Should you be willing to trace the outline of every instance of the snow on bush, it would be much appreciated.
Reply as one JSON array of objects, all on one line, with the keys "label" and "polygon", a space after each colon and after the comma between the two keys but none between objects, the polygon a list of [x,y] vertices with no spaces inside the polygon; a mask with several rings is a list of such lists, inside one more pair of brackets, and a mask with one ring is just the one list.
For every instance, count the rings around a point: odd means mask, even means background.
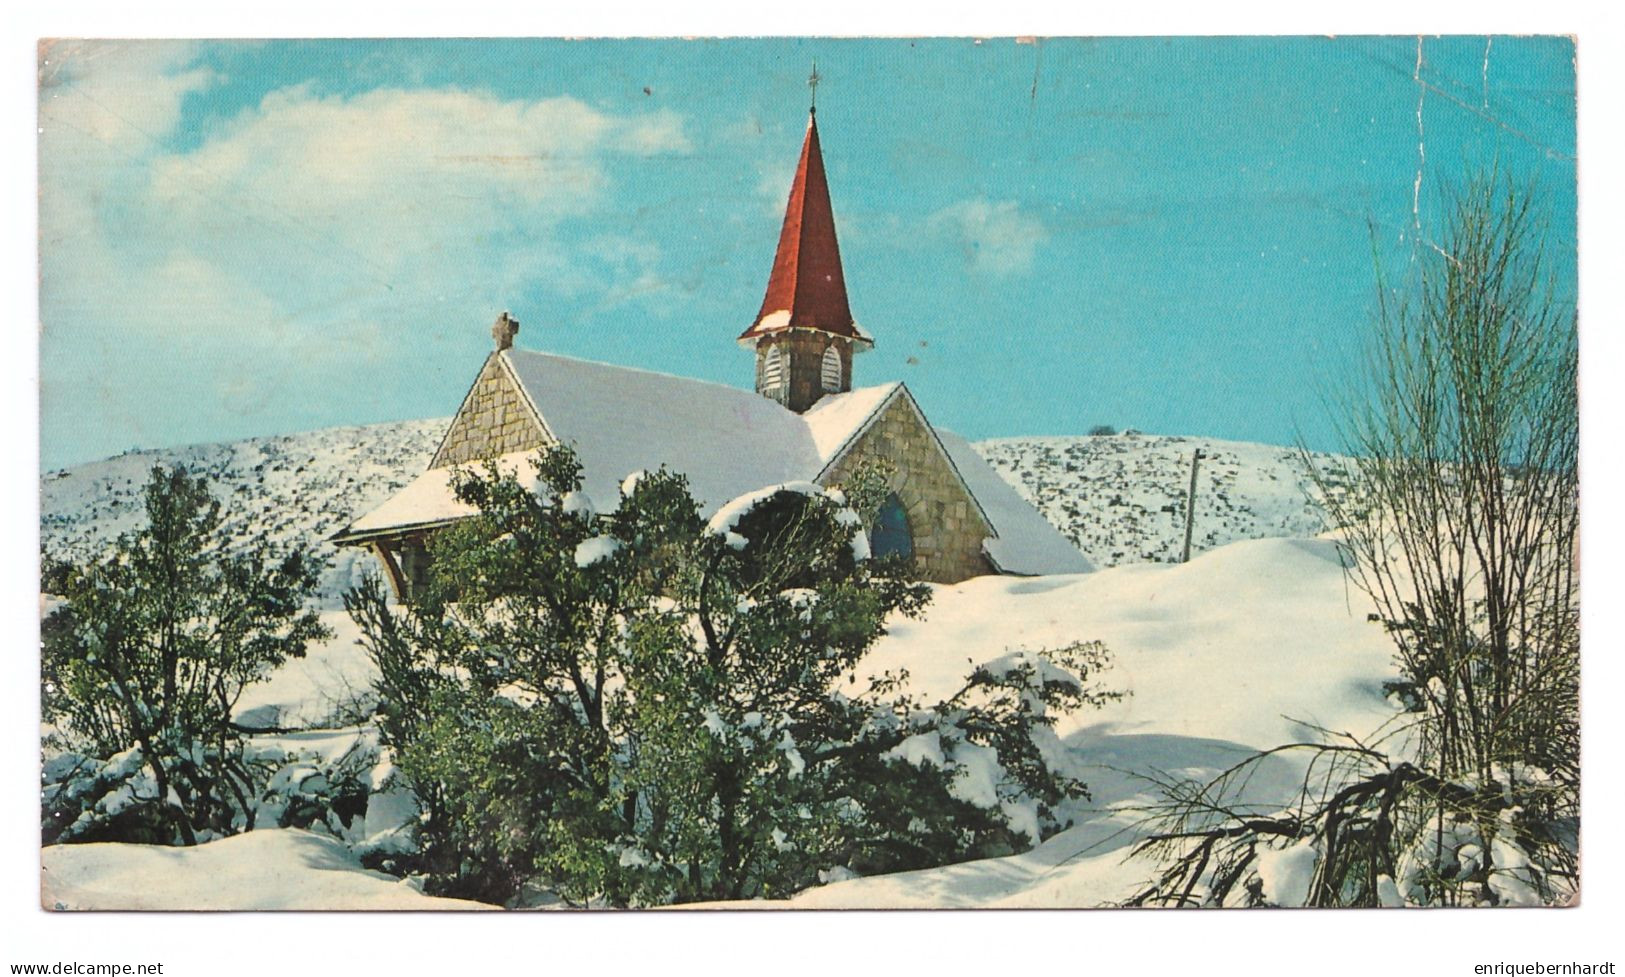
[{"label": "snow on bush", "polygon": [[927,764],[939,768],[944,768],[949,764],[942,747],[941,732],[934,729],[927,732],[910,736],[894,747],[882,754],[883,759],[899,759],[918,767]]},{"label": "snow on bush", "polygon": [[107,758],[99,759],[72,752],[62,752],[48,759],[42,767],[42,834],[45,842],[128,840],[170,844],[175,838],[164,813],[154,809],[159,800],[155,777],[137,746]]},{"label": "snow on bush", "polygon": [[584,491],[572,491],[563,496],[560,504],[562,509],[566,514],[575,515],[590,519],[596,515],[597,511],[590,497]]},{"label": "snow on bush", "polygon": [[1262,887],[1263,898],[1268,904],[1283,907],[1303,907],[1306,903],[1319,854],[1312,839],[1306,838],[1284,848],[1264,848],[1257,851],[1257,874]]},{"label": "snow on bush", "polygon": [[576,566],[585,568],[612,558],[622,547],[622,542],[610,536],[595,536],[581,542],[575,547],[574,558]]},{"label": "snow on bush", "polygon": [[[248,739],[243,752],[244,763],[262,778],[263,787],[247,799],[249,808],[233,803],[231,826],[234,831],[299,827],[332,837],[351,847],[358,855],[377,863],[414,850],[413,830],[420,814],[416,799],[396,772],[388,751],[379,748],[376,728],[363,727],[349,730],[269,735]],[[67,752],[54,755],[43,765],[42,788],[46,843],[120,840],[162,844],[175,844],[173,829],[159,810],[155,776],[138,747],[101,760]],[[199,843],[223,836],[217,831],[198,836]],[[200,743],[193,749],[201,756],[206,750]]]},{"label": "snow on bush", "polygon": [[[1162,827],[1134,849],[1169,863],[1128,905],[1426,906],[1522,906],[1564,904],[1574,897],[1576,878],[1566,863],[1578,824],[1565,817],[1538,769],[1528,776],[1488,781],[1478,775],[1443,781],[1411,762],[1396,761],[1369,747],[1302,743],[1251,755],[1207,784],[1161,782],[1170,799],[1151,820]],[[1298,786],[1299,804],[1270,814],[1237,799],[1267,759],[1294,752],[1312,757]]]},{"label": "snow on bush", "polygon": [[805,481],[792,481],[767,487],[739,496],[718,509],[706,524],[707,534],[721,537],[730,549],[741,552],[749,543],[749,539],[735,531],[739,523],[765,504],[787,493],[822,500],[836,507],[833,518],[837,525],[850,530],[849,549],[853,559],[860,562],[871,559],[872,551],[862,516],[847,505],[847,495],[838,488],[826,489],[814,483]]},{"label": "snow on bush", "polygon": [[999,681],[1008,680],[1013,674],[1034,680],[1039,685],[1054,683],[1082,691],[1082,685],[1075,675],[1032,651],[1023,649],[1000,656],[978,666],[978,670]]},{"label": "snow on bush", "polygon": [[[869,561],[861,511],[809,481],[772,486],[736,498],[704,521],[683,477],[662,470],[628,482],[616,509],[585,521],[563,510],[584,477],[570,449],[555,446],[538,463],[546,498],[531,498],[497,475],[458,488],[481,515],[442,535],[424,599],[400,612],[378,588],[356,595],[350,606],[378,669],[384,737],[425,803],[416,864],[430,874],[430,891],[508,903],[539,884],[577,905],[638,905],[787,895],[812,884],[834,862],[863,875],[1019,851],[1064,826],[1087,791],[1057,748],[1052,717],[1111,698],[1085,681],[1107,663],[1102,647],[1082,644],[998,660],[990,671],[969,668],[959,692],[940,700],[915,699],[895,675],[858,682],[857,670],[894,615],[917,618],[931,595],[905,561]],[[933,734],[943,762],[928,764],[924,738]],[[528,542],[519,548],[492,543],[508,532]]]},{"label": "snow on bush", "polygon": [[706,531],[712,535],[723,536],[735,530],[740,521],[752,513],[760,505],[785,493],[793,493],[812,498],[825,497],[825,490],[817,484],[806,481],[793,481],[767,487],[739,496],[719,508],[706,523]]}]

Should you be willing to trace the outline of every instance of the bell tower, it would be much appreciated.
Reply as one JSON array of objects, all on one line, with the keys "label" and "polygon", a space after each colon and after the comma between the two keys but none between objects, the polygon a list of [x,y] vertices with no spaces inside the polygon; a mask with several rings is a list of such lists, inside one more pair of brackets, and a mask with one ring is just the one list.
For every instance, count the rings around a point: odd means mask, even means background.
[{"label": "bell tower", "polygon": [[[764,301],[755,321],[737,340],[756,353],[756,391],[800,414],[826,394],[848,392],[852,386],[852,356],[873,346],[871,338],[856,324],[850,311],[813,106],[810,116]],[[809,84],[817,86],[816,68]]]}]

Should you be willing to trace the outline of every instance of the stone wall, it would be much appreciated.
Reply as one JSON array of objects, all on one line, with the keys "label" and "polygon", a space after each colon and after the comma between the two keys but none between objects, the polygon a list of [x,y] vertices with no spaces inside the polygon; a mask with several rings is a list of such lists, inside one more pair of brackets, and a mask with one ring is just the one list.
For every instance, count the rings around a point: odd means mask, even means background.
[{"label": "stone wall", "polygon": [[445,439],[430,465],[430,469],[477,461],[504,454],[541,447],[548,440],[522,393],[497,354],[488,357],[474,386],[452,423]]},{"label": "stone wall", "polygon": [[925,580],[948,583],[997,572],[982,552],[982,541],[993,533],[930,431],[905,395],[897,396],[856,444],[821,481],[834,487],[867,461],[881,459],[896,467],[889,483],[907,511],[916,562]]}]

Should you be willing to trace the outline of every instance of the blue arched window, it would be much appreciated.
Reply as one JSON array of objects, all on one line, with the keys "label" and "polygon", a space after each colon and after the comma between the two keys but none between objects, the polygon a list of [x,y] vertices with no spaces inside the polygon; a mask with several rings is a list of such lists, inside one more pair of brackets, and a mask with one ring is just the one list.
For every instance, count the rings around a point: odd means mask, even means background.
[{"label": "blue arched window", "polygon": [[871,550],[875,557],[897,555],[912,558],[913,554],[912,536],[906,511],[897,495],[893,492],[887,498],[880,509],[871,532]]}]

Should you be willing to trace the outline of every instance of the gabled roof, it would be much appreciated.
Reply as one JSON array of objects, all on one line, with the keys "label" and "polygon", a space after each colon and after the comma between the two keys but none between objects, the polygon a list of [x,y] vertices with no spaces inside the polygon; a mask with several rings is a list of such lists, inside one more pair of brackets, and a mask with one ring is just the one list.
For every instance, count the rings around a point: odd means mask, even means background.
[{"label": "gabled roof", "polygon": [[868,345],[869,337],[856,324],[850,311],[816,122],[816,114],[810,116],[807,131],[790,194],[781,234],[763,304],[753,324],[738,339],[743,343],[752,343],[766,336],[796,329],[810,329],[846,337]]},{"label": "gabled roof", "polygon": [[[574,448],[583,467],[584,491],[602,511],[615,507],[622,481],[631,473],[664,466],[685,476],[705,516],[737,497],[767,486],[802,480],[816,481],[848,452],[889,403],[901,396],[919,411],[905,385],[895,382],[824,397],[801,415],[751,391],[677,376],[510,348],[498,354],[549,433]],[[985,544],[989,556],[1006,572],[1029,574],[1088,571],[1090,564],[958,436],[938,431],[939,443],[997,535]],[[343,544],[436,527],[473,514],[473,509],[456,500],[451,482],[458,467],[431,469],[332,539]],[[520,452],[497,459],[500,467],[534,483],[533,452]]]},{"label": "gabled roof", "polygon": [[[512,348],[494,355],[513,377],[547,434],[574,448],[583,467],[584,491],[602,508],[613,508],[621,482],[630,472],[666,467],[687,477],[692,494],[707,513],[743,494],[766,486],[815,477],[899,385],[892,384],[824,397],[807,418],[749,390],[665,374]],[[472,513],[455,501],[449,468],[431,469],[334,538],[334,542],[352,542],[409,527],[431,527]]]},{"label": "gabled roof", "polygon": [[602,509],[613,508],[621,481],[633,471],[654,469],[663,464],[688,478],[692,495],[709,511],[744,493],[768,485],[806,478],[820,467],[818,451],[805,421],[779,404],[749,390],[665,374],[527,351],[511,350],[502,354],[535,410],[555,438],[574,447],[584,468],[585,490]]},{"label": "gabled roof", "polygon": [[[430,468],[380,505],[352,523],[330,541],[342,544],[407,532],[432,530],[477,514],[477,508],[458,500],[452,487],[453,476],[460,471],[479,471],[481,464]],[[534,490],[540,481],[536,469],[530,462],[536,455],[535,450],[502,455],[493,461],[501,472],[514,475],[527,488]]]},{"label": "gabled roof", "polygon": [[1092,572],[1095,566],[984,460],[964,438],[950,431],[934,427],[940,441],[998,533],[997,537],[984,540],[983,551],[1001,572],[1028,576]]},{"label": "gabled roof", "polygon": [[[826,454],[825,465],[814,480],[822,481],[836,465],[880,417],[894,400],[901,401],[904,407],[933,438],[946,464],[974,505],[985,526],[996,533],[996,528],[976,497],[953,457],[945,447],[939,435],[904,384],[898,382],[871,389],[862,392],[876,394],[872,404],[846,398],[824,397],[806,412],[813,425],[823,424],[831,437],[839,436],[841,443]],[[864,409],[863,417],[855,425],[851,423],[858,411]]]},{"label": "gabled roof", "polygon": [[800,415],[808,427],[823,465],[820,474],[843,455],[858,437],[903,387],[899,381],[882,385],[852,390],[843,394],[825,395]]}]

